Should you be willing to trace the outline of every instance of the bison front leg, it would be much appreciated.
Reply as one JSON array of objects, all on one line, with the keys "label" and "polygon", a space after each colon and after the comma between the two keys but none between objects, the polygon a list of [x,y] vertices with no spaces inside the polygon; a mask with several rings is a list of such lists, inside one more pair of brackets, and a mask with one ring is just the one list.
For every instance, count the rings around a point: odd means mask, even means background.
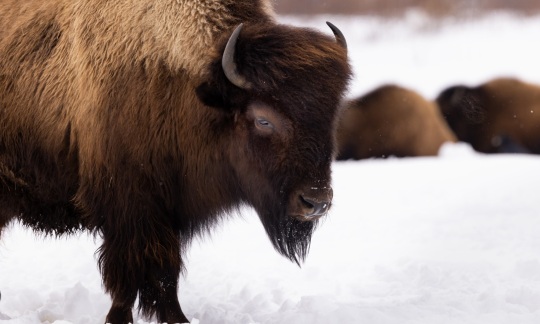
[{"label": "bison front leg", "polygon": [[106,319],[106,323],[133,323],[132,308],[132,306],[127,306],[120,304],[115,304],[115,302],[113,302],[113,304],[107,315]]},{"label": "bison front leg", "polygon": [[144,286],[140,292],[139,297],[139,301],[142,312],[146,314],[155,313],[159,323],[189,323],[182,311],[178,299],[178,287],[179,273],[180,269],[170,263],[168,266],[153,269],[153,270],[146,273],[147,277]]},{"label": "bison front leg", "polygon": [[112,303],[111,307],[106,317],[106,323],[133,323],[133,319],[132,310],[137,296],[138,288],[138,283],[142,278],[141,270],[135,265],[131,256],[133,252],[129,251],[129,241],[124,239],[122,234],[116,237],[108,232],[110,231],[104,231],[103,235],[104,239],[103,243],[99,251],[99,264],[102,275],[104,285],[107,292],[111,295]]},{"label": "bison front leg", "polygon": [[180,253],[180,244],[178,234],[167,231],[169,235],[161,236],[161,241],[156,244],[146,246],[152,251],[151,256],[155,256],[147,259],[144,284],[139,293],[139,308],[143,314],[150,316],[155,314],[159,323],[189,323],[181,309],[178,298],[178,284],[182,263]]},{"label": "bison front leg", "polygon": [[[112,305],[106,318],[107,323],[124,323],[133,322],[132,311],[137,294],[139,295],[139,309],[143,315],[149,318],[155,315],[159,322],[176,323],[189,323],[181,309],[177,294],[179,274],[181,269],[180,246],[178,234],[170,227],[145,222],[147,224],[128,225],[122,226],[117,230],[103,230],[104,241],[100,250],[101,254],[99,260],[105,288],[111,294]],[[126,233],[127,228],[137,229],[137,232]],[[143,221],[138,217],[139,222]]]}]

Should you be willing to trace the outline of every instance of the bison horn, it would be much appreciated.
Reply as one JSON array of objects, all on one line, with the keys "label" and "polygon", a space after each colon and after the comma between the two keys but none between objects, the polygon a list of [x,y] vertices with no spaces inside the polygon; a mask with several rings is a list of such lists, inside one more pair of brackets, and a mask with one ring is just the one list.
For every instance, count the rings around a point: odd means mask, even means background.
[{"label": "bison horn", "polygon": [[326,23],[330,28],[334,34],[339,45],[341,45],[346,51],[347,49],[347,43],[345,38],[343,34],[335,25],[330,22],[327,21]]},{"label": "bison horn", "polygon": [[238,72],[236,64],[234,60],[235,49],[238,36],[243,26],[243,22],[239,25],[238,25],[231,35],[226,45],[222,58],[222,67],[225,74],[228,80],[235,85],[240,88],[245,89],[251,89],[252,84],[248,81]]}]

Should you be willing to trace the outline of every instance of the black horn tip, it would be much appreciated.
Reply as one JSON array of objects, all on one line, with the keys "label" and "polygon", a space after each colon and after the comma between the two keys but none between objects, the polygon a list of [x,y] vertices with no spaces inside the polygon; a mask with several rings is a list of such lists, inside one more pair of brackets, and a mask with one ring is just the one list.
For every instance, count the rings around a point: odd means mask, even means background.
[{"label": "black horn tip", "polygon": [[330,28],[334,34],[338,43],[345,49],[347,49],[347,43],[345,38],[342,32],[332,23],[328,21],[326,23]]}]

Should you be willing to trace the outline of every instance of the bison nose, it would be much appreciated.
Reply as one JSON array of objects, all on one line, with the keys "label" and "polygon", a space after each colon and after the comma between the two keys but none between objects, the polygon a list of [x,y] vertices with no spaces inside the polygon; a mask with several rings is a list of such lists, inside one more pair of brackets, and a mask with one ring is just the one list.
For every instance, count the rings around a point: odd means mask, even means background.
[{"label": "bison nose", "polygon": [[331,206],[333,195],[333,190],[329,187],[326,186],[322,188],[308,186],[292,193],[290,196],[287,208],[287,214],[301,221],[314,221],[325,215]]},{"label": "bison nose", "polygon": [[323,199],[319,198],[311,197],[304,195],[300,195],[300,199],[302,203],[302,209],[305,217],[315,217],[323,215],[327,212],[329,208],[331,203],[328,198]]}]

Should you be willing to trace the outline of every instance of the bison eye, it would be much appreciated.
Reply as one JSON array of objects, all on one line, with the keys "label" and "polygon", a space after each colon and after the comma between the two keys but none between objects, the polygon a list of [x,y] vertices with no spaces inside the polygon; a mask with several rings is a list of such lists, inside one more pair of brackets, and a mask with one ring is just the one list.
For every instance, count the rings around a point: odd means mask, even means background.
[{"label": "bison eye", "polygon": [[274,129],[274,125],[270,122],[267,120],[263,118],[256,118],[255,123],[256,127],[265,131],[272,130]]}]

